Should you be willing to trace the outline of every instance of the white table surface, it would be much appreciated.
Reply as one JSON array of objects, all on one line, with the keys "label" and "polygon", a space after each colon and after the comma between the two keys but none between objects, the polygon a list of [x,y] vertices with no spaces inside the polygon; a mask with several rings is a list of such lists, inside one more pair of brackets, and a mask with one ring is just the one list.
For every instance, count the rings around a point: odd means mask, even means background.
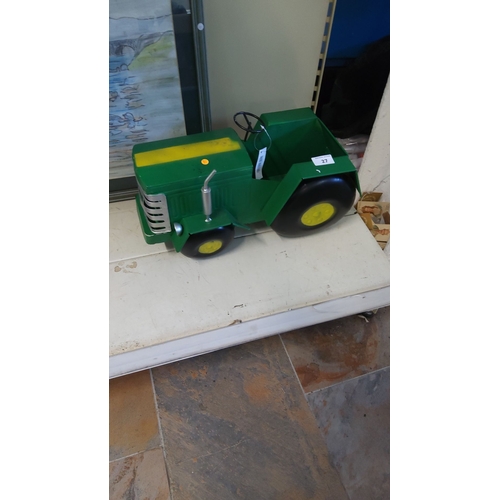
[{"label": "white table surface", "polygon": [[187,258],[162,244],[148,245],[143,240],[134,200],[110,203],[109,225],[110,233],[110,332],[110,378],[298,328],[389,305],[389,260],[357,214],[349,214],[335,226],[305,237],[289,239],[280,237],[266,226],[256,227],[254,234],[242,230],[229,248],[218,256],[203,260]]}]

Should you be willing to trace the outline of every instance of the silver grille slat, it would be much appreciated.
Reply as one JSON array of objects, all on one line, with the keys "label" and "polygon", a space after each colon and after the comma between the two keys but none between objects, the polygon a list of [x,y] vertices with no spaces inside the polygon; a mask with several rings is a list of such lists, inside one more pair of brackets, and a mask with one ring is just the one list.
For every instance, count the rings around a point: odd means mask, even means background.
[{"label": "silver grille slat", "polygon": [[145,194],[139,186],[139,190],[141,205],[145,214],[148,225],[152,233],[157,234],[162,234],[171,232],[171,227],[167,202],[165,194],[161,193],[155,195]]}]

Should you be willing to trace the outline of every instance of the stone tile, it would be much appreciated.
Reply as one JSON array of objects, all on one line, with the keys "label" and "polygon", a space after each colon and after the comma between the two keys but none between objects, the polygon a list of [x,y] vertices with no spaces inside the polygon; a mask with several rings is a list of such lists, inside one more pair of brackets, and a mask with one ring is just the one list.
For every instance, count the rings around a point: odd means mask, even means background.
[{"label": "stone tile", "polygon": [[175,500],[213,500],[258,499],[275,500],[336,499],[349,500],[336,472],[329,462],[326,446],[288,359],[279,337],[273,337],[156,368],[152,370],[164,441],[172,495]]},{"label": "stone tile", "polygon": [[385,368],[366,375],[308,394],[307,399],[326,441],[331,462],[337,469],[351,500],[389,500],[390,448],[390,368]]},{"label": "stone tile", "polygon": [[148,370],[109,380],[109,457],[110,461],[160,446],[160,438],[155,404],[151,381],[150,372]]},{"label": "stone tile", "polygon": [[389,366],[389,329],[390,309],[386,307],[379,310],[368,322],[359,316],[352,316],[292,331],[281,335],[283,341],[305,392],[311,392],[375,370]]},{"label": "stone tile", "polygon": [[109,464],[109,500],[167,500],[170,498],[168,481],[163,454],[161,449],[154,449],[112,462]]}]

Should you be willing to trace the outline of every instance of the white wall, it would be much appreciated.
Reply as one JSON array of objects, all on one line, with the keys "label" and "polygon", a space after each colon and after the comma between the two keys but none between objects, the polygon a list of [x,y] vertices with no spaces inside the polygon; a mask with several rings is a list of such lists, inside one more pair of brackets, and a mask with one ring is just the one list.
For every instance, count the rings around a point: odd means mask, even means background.
[{"label": "white wall", "polygon": [[[390,201],[390,76],[389,76],[370,137],[364,157],[359,172],[360,185],[363,192],[373,191],[382,193],[381,201]],[[390,239],[384,250],[385,254],[390,258]]]},{"label": "white wall", "polygon": [[375,191],[383,193],[381,201],[390,201],[390,76],[389,76],[380,105],[363,160],[359,172],[360,185],[363,192]]},{"label": "white wall", "polygon": [[212,129],[234,126],[232,116],[239,111],[248,111],[258,115],[265,112],[311,106],[328,8],[329,0],[205,0],[203,4],[212,122]]}]

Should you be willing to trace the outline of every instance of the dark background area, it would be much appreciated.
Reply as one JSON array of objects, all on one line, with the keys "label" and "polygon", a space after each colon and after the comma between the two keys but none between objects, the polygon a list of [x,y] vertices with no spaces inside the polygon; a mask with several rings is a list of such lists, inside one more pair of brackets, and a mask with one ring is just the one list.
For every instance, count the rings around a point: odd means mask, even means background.
[{"label": "dark background area", "polygon": [[388,77],[390,66],[390,0],[337,0],[332,29],[318,102],[317,114],[325,123],[336,137],[343,138],[359,134],[369,134],[373,125]]}]

